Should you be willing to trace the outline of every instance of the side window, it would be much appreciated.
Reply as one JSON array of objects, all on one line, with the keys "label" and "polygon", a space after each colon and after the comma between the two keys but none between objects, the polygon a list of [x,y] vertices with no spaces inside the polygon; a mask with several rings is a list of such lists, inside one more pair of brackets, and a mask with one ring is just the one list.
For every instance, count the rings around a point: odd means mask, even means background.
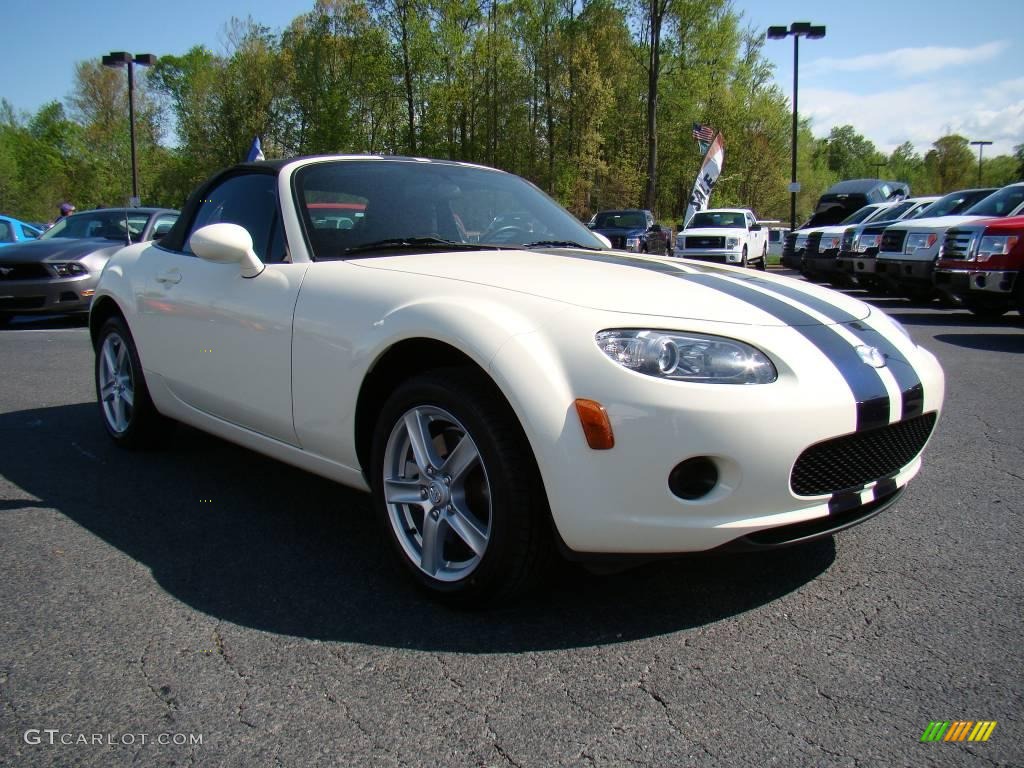
[{"label": "side window", "polygon": [[188,245],[188,239],[198,228],[215,223],[232,223],[244,227],[252,237],[254,251],[261,260],[268,261],[273,223],[278,214],[276,177],[269,174],[249,174],[230,177],[209,193],[209,197],[202,202],[189,229],[185,244],[185,253],[193,253]]},{"label": "side window", "polygon": [[8,222],[0,220],[0,242],[13,242],[14,239],[13,234],[13,229]]},{"label": "side window", "polygon": [[26,225],[22,225],[21,228],[22,234],[24,239],[38,239],[40,235],[40,231],[32,227]]},{"label": "side window", "polygon": [[158,217],[154,223],[150,238],[156,240],[166,235],[170,230],[179,216],[171,214],[165,214]]}]

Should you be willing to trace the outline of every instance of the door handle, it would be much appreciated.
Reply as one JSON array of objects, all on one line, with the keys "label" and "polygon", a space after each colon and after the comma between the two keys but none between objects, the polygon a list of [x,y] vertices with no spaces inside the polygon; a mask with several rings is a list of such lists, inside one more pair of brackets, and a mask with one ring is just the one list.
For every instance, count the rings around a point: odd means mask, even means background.
[{"label": "door handle", "polygon": [[180,283],[182,277],[179,271],[174,270],[161,274],[156,277],[157,282],[168,284],[175,284]]}]

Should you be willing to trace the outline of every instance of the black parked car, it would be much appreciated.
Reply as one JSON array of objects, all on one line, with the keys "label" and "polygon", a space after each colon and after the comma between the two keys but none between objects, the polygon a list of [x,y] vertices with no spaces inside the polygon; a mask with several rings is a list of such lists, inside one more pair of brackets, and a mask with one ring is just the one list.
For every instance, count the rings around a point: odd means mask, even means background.
[{"label": "black parked car", "polygon": [[672,242],[671,231],[657,224],[651,211],[639,209],[601,211],[594,215],[587,225],[591,230],[606,237],[614,248],[633,252],[672,255]]}]

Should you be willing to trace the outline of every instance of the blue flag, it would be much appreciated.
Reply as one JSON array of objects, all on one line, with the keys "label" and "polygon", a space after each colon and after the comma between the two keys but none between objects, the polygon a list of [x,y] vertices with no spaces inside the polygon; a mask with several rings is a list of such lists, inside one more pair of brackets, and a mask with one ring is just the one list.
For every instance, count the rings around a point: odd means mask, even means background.
[{"label": "blue flag", "polygon": [[247,155],[246,162],[261,161],[266,160],[262,150],[259,136],[257,134],[254,138]]}]

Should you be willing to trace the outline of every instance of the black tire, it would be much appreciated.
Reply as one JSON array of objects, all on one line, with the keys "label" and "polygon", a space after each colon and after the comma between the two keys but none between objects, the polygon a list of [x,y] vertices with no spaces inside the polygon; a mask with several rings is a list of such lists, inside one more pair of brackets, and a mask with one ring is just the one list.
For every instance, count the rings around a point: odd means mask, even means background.
[{"label": "black tire", "polygon": [[904,288],[904,293],[906,297],[915,302],[926,303],[930,303],[935,297],[935,290],[930,286],[913,286]]},{"label": "black tire", "polygon": [[748,263],[748,250],[746,245],[743,246],[741,262],[740,266],[744,268],[748,268],[749,264]]},{"label": "black tire", "polygon": [[[105,321],[96,339],[95,348],[94,378],[101,419],[108,434],[120,446],[131,449],[152,446],[165,436],[171,423],[158,413],[150,397],[135,344],[125,322],[119,317],[114,316]],[[110,363],[104,359],[108,351],[112,354],[117,370],[112,376]],[[124,391],[131,391],[131,405],[125,401]],[[120,399],[123,420],[119,419],[117,403]],[[115,379],[113,387],[105,383]]]},{"label": "black tire", "polygon": [[766,271],[767,253],[767,243],[765,243],[763,249],[761,258],[757,265],[757,269],[761,271]]},{"label": "black tire", "polygon": [[972,297],[968,297],[964,299],[964,306],[973,314],[978,317],[992,319],[1001,317],[1007,313],[1010,308],[1008,304],[982,301]]},{"label": "black tire", "polygon": [[[418,376],[400,386],[383,406],[373,438],[371,478],[375,511],[399,560],[418,585],[435,598],[465,606],[512,599],[530,589],[539,579],[553,560],[554,544],[547,502],[536,463],[516,416],[489,379],[471,368],[443,369]],[[424,471],[416,457],[406,416],[413,413],[429,435],[433,459]],[[447,478],[443,470],[467,437],[475,463],[455,477]],[[412,501],[386,500],[385,478],[393,489],[404,483]],[[431,557],[424,543],[428,524],[437,532]],[[473,525],[472,537],[458,532],[458,526],[465,532],[468,519]]]},{"label": "black tire", "polygon": [[5,328],[10,322],[13,316],[5,314],[0,314],[0,328]]}]

